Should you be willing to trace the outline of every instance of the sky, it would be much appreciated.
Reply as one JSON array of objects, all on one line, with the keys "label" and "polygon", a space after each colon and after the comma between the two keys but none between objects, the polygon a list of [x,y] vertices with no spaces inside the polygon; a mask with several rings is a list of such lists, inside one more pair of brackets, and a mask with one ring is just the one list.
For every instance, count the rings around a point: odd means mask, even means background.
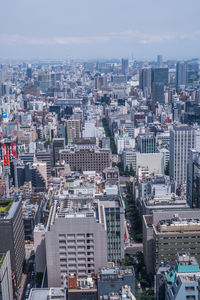
[{"label": "sky", "polygon": [[0,58],[19,59],[47,59],[51,58],[64,59],[69,56],[73,59],[92,59],[96,58],[100,59],[111,58],[133,58],[137,60],[144,60],[155,59],[157,54],[162,54],[165,59],[188,59],[194,57],[200,57],[200,22],[199,18],[200,4],[199,0],[96,0],[0,0],[1,7],[0,22]]}]

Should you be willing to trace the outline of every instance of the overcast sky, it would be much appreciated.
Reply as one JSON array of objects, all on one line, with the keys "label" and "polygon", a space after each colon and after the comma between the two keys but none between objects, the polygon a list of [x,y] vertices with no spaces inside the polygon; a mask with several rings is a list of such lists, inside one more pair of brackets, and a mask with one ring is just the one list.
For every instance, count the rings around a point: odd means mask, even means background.
[{"label": "overcast sky", "polygon": [[0,58],[22,58],[26,59],[39,58],[65,58],[69,55],[72,58],[82,58],[86,59],[95,58],[118,58],[123,57],[139,59],[152,59],[158,54],[162,54],[165,59],[171,58],[182,59],[200,56],[200,21],[199,17],[200,7],[200,0],[95,0],[0,0],[1,5],[0,24]]}]

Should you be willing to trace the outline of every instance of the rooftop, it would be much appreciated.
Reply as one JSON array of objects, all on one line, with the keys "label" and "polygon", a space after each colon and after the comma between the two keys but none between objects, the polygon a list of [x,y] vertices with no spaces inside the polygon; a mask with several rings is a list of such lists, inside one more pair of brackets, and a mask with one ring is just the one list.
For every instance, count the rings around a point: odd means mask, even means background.
[{"label": "rooftop", "polygon": [[52,299],[61,300],[65,300],[66,298],[66,291],[65,293],[64,289],[58,288],[37,288],[39,289],[33,288],[30,293],[29,298],[31,300],[39,300],[37,299],[44,300],[54,300]]},{"label": "rooftop", "polygon": [[12,199],[8,200],[0,200],[0,214],[3,213],[8,213],[9,210],[12,205],[13,201]]}]

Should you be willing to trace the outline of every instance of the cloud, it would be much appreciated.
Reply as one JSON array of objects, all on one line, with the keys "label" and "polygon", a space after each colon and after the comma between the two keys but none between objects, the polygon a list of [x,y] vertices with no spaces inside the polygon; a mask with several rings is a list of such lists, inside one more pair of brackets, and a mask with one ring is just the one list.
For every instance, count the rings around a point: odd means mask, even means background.
[{"label": "cloud", "polygon": [[146,33],[135,30],[126,30],[128,31],[116,32],[111,32],[99,35],[93,36],[95,35],[89,36],[68,36],[46,37],[41,37],[25,36],[16,34],[12,35],[4,34],[0,35],[0,43],[13,44],[19,43],[33,45],[76,45],[92,43],[97,42],[103,42],[117,40],[132,40],[137,43],[142,44],[147,44],[164,43],[176,40],[198,40],[200,37],[200,31],[196,31],[188,33],[175,33],[177,32],[157,34]]}]

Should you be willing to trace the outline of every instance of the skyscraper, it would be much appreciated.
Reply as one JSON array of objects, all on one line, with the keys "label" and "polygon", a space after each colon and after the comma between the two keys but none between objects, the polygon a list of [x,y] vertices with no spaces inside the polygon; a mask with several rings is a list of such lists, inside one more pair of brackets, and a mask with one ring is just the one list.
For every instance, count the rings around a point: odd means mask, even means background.
[{"label": "skyscraper", "polygon": [[32,69],[31,64],[28,64],[27,69],[27,76],[28,78],[32,78]]},{"label": "skyscraper", "polygon": [[151,94],[151,68],[145,68],[141,70],[140,69],[140,74],[139,81],[140,87],[143,91],[145,97],[148,98]]},{"label": "skyscraper", "polygon": [[155,153],[156,151],[156,142],[155,135],[152,133],[146,133],[142,134],[139,134],[137,138],[138,148],[141,153]]},{"label": "skyscraper", "polygon": [[196,207],[200,208],[200,151],[195,149],[191,149],[190,152],[188,167],[187,189],[187,199],[191,207],[197,208]]},{"label": "skyscraper", "polygon": [[152,84],[153,82],[158,83],[163,83],[164,85],[168,85],[168,68],[156,67],[157,68],[152,68]]},{"label": "skyscraper", "polygon": [[121,69],[123,74],[126,74],[128,70],[128,59],[126,59],[122,58],[121,63]]},{"label": "skyscraper", "polygon": [[4,201],[0,200],[0,208],[4,208],[2,213],[0,209],[0,253],[5,253],[10,249],[11,263],[11,267],[15,274],[17,286],[19,285],[22,273],[22,270],[25,256],[24,235],[24,227],[23,223],[22,214],[21,202],[19,201],[16,202],[12,200],[6,200]]},{"label": "skyscraper", "polygon": [[177,88],[181,86],[182,85],[186,85],[187,83],[187,63],[183,61],[181,62],[177,62],[176,69],[176,84]]},{"label": "skyscraper", "polygon": [[152,102],[155,103],[157,102],[161,104],[162,105],[164,105],[165,101],[164,96],[164,84],[159,82],[160,83],[156,82],[153,82],[152,85]]},{"label": "skyscraper", "polygon": [[170,134],[170,175],[171,179],[175,180],[177,185],[186,183],[187,181],[187,175],[188,165],[189,153],[190,149],[194,148],[195,144],[195,132],[193,128],[185,124],[181,124],[183,125],[174,125],[173,129],[171,129]]},{"label": "skyscraper", "polygon": [[157,64],[159,67],[163,65],[162,64],[163,60],[162,55],[157,55]]}]

